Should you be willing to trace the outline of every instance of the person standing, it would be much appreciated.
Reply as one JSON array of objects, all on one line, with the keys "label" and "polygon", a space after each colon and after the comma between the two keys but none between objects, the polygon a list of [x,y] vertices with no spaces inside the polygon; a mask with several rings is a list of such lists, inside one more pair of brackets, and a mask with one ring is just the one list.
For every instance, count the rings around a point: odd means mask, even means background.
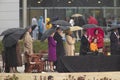
[{"label": "person standing", "polygon": [[[84,19],[83,16],[79,16],[81,17],[78,17],[79,23],[78,27],[79,26],[81,27],[86,24]],[[82,31],[80,30],[78,30],[78,35],[79,39],[81,39],[82,33]]]},{"label": "person standing", "polygon": [[25,62],[25,72],[27,72],[28,62],[29,62],[27,58],[29,58],[26,56],[33,54],[33,40],[30,34],[32,31],[33,30],[29,27],[25,29],[28,31],[26,32],[23,38],[24,48]]},{"label": "person standing", "polygon": [[66,56],[74,56],[75,54],[75,39],[76,38],[72,37],[72,32],[68,30],[67,32],[66,30],[66,33],[65,38],[66,36],[65,48]]},{"label": "person standing", "polygon": [[110,43],[111,55],[118,55],[120,51],[119,47],[120,47],[119,41],[120,35],[119,37],[118,29],[114,29],[111,31],[110,38]]},{"label": "person standing", "polygon": [[[5,66],[5,72],[10,73],[14,73],[18,72],[17,69],[18,64],[17,51],[16,49],[17,47],[18,40],[16,40],[16,37],[14,34],[15,33],[10,33],[12,34],[8,34],[4,36],[2,41],[4,49],[2,56],[3,56],[3,62],[4,60],[3,65],[4,66]],[[15,38],[13,39],[14,36]],[[4,64],[5,61],[5,65]]]},{"label": "person standing", "polygon": [[44,33],[45,29],[44,22],[43,21],[43,17],[41,15],[38,21],[38,32],[39,30],[38,39],[40,40],[43,33]]},{"label": "person standing", "polygon": [[74,24],[74,20],[71,16],[70,18],[70,19],[69,23],[72,25],[70,26],[74,26],[75,22]]},{"label": "person standing", "polygon": [[54,37],[54,40],[57,41],[56,47],[56,51],[57,59],[55,63],[57,69],[57,60],[61,57],[65,56],[65,51],[63,43],[63,38],[62,37],[63,33],[60,27],[57,27]]},{"label": "person standing", "polygon": [[5,47],[5,67],[7,68],[6,72],[14,73],[18,72],[16,69],[16,68],[18,65],[17,61],[18,62],[17,60],[16,47],[17,44],[12,45],[14,46],[9,47]]},{"label": "person standing", "polygon": [[90,44],[88,39],[87,32],[86,30],[83,30],[83,37],[82,35],[81,40],[80,44],[81,42],[80,49],[80,54],[78,55],[87,55],[87,52],[91,51],[90,50]]},{"label": "person standing", "polygon": [[54,71],[54,64],[53,64],[56,60],[56,42],[53,37],[54,35],[54,31],[48,38],[48,59],[50,66],[50,71]]},{"label": "person standing", "polygon": [[52,28],[52,24],[50,22],[50,18],[46,18],[46,28],[47,30],[51,28]]},{"label": "person standing", "polygon": [[36,16],[32,18],[32,26],[36,25],[35,29],[32,31],[32,35],[34,40],[39,39],[37,38],[38,36],[38,22]]}]

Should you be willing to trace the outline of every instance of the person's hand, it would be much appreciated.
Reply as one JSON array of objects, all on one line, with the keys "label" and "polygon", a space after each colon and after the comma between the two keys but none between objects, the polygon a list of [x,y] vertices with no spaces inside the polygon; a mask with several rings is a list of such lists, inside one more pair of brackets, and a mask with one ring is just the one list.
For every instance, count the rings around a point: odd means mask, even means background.
[{"label": "person's hand", "polygon": [[57,43],[57,41],[54,42]]}]

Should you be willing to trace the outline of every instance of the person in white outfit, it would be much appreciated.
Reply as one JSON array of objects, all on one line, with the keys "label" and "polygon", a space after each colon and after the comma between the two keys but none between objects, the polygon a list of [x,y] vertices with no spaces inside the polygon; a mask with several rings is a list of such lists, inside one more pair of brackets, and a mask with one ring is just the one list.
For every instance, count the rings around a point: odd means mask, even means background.
[{"label": "person in white outfit", "polygon": [[38,22],[36,17],[33,17],[32,20],[32,25],[36,25],[36,28],[33,30],[32,35],[34,40],[37,40],[38,38]]},{"label": "person in white outfit", "polygon": [[72,25],[70,26],[74,26],[75,22],[74,24],[74,20],[71,16],[69,23]]}]

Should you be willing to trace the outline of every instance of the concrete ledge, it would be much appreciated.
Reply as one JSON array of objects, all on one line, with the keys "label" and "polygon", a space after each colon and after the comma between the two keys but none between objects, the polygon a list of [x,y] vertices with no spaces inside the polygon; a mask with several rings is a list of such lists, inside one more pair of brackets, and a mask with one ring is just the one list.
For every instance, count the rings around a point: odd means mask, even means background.
[{"label": "concrete ledge", "polygon": [[[16,80],[47,80],[47,78],[50,74],[51,75],[54,77],[54,80],[120,80],[120,75],[119,77],[120,73],[120,72],[88,72],[84,73],[86,72],[82,73],[54,73],[50,72],[52,73],[0,73],[0,80],[6,80],[5,77],[6,79],[9,75],[9,77],[13,77],[13,76],[19,79]],[[80,78],[84,78],[82,79],[78,79],[78,77]],[[74,79],[69,79],[72,78]]]}]

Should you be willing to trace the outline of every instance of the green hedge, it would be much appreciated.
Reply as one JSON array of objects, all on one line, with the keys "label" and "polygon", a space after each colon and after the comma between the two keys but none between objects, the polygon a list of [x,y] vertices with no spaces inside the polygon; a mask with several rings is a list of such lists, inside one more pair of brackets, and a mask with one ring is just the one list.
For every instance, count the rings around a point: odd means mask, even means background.
[{"label": "green hedge", "polygon": [[[48,48],[48,42],[47,41],[41,42],[39,40],[35,40],[33,43],[33,48],[35,52],[36,53],[37,53],[41,50],[47,50]],[[80,46],[80,42],[79,41],[75,43],[75,52],[79,52]],[[0,53],[1,53],[3,49],[3,45],[1,41],[0,42]],[[21,48],[22,52],[23,50],[23,41],[19,41]],[[109,46],[109,42],[105,42],[105,45]]]}]

